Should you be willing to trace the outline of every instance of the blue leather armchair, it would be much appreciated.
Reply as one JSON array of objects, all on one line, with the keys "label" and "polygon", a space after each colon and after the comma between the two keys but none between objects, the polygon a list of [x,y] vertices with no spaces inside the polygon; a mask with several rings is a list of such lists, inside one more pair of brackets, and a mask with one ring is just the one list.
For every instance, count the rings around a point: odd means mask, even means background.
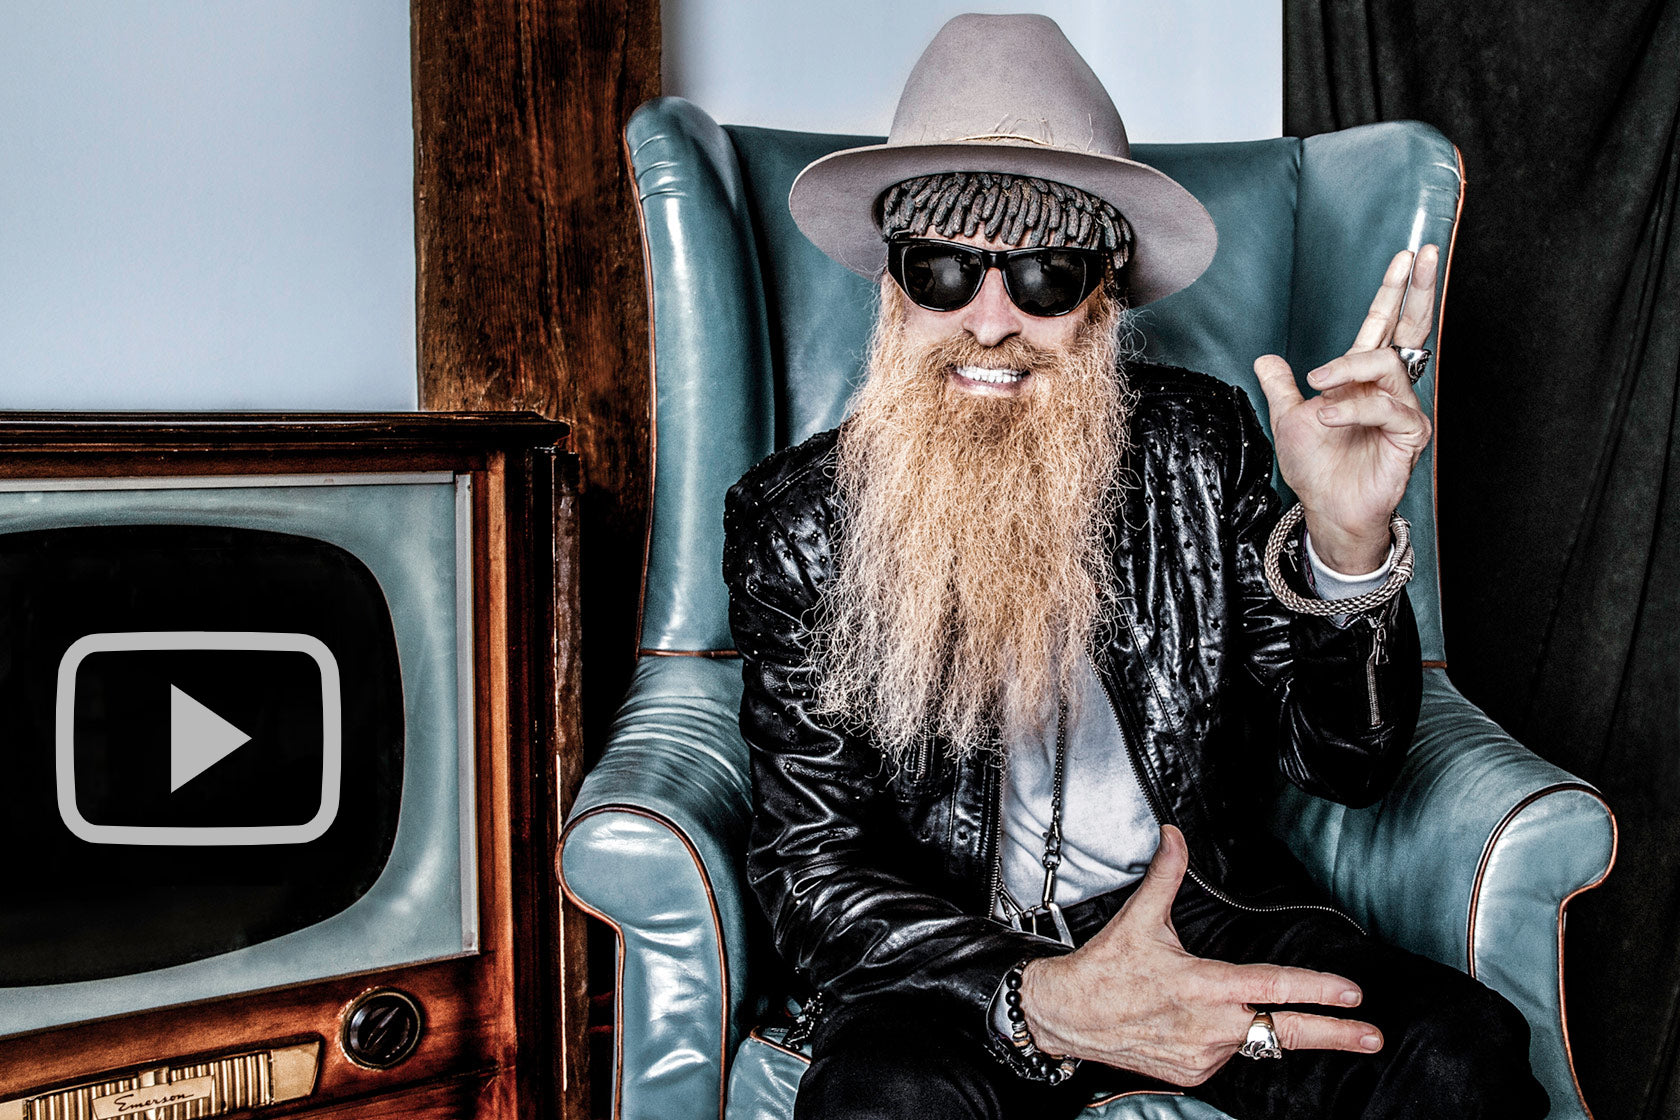
[{"label": "blue leather armchair", "polygon": [[[839,421],[859,371],[875,293],[870,285],[824,257],[794,229],[784,201],[795,173],[816,156],[873,139],[720,126],[688,102],[666,98],[642,106],[625,131],[639,190],[653,313],[656,400],[654,509],[647,555],[639,664],[600,763],[586,779],[562,837],[561,872],[569,894],[619,936],[613,1116],[637,1120],[786,1118],[806,1059],[766,1023],[766,979],[777,971],[741,873],[751,800],[746,747],[736,726],[740,689],[720,572],[722,493],[757,459]],[[1597,791],[1516,744],[1452,687],[1445,668],[1434,533],[1434,453],[1425,454],[1401,509],[1413,524],[1418,566],[1410,588],[1425,656],[1422,722],[1398,785],[1381,805],[1355,811],[1286,789],[1272,824],[1356,919],[1389,940],[1471,972],[1515,1001],[1533,1027],[1532,1059],[1558,1118],[1587,1116],[1570,1063],[1561,982],[1563,911],[1571,897],[1603,880],[1615,856],[1615,822]],[[1139,314],[1148,357],[1213,373],[1245,387],[1264,419],[1266,404],[1249,369],[1255,355],[1282,352],[1301,375],[1340,352],[1354,335],[1388,256],[1405,242],[1421,209],[1424,240],[1450,247],[1464,183],[1455,148],[1437,131],[1419,124],[1382,124],[1319,137],[1224,144],[1138,146],[1135,155],[1175,176],[1205,203],[1220,229],[1219,253],[1201,281]],[[1217,1111],[1177,1094],[1137,1094],[1094,1104],[1089,1116],[1214,1118]],[[1434,409],[1434,369],[1419,386],[1426,409]]]}]

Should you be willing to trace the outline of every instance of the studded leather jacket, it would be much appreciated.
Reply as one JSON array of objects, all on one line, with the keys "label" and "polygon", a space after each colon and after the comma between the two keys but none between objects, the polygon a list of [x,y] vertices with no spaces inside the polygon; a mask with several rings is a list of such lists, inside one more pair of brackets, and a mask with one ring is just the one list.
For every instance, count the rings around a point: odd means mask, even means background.
[{"label": "studded leather jacket", "polygon": [[[1422,685],[1417,630],[1404,596],[1346,624],[1290,613],[1272,596],[1261,569],[1266,540],[1282,511],[1271,481],[1273,451],[1244,393],[1212,378],[1182,370],[1133,364],[1131,484],[1112,535],[1119,606],[1092,655],[1156,818],[1185,831],[1195,881],[1236,905],[1321,903],[1304,873],[1265,828],[1266,809],[1278,772],[1313,794],[1356,805],[1376,801],[1393,778],[1414,730]],[[982,1014],[1008,968],[1028,957],[1066,950],[991,920],[1000,847],[1000,770],[982,757],[951,762],[937,749],[890,778],[875,745],[811,717],[810,624],[833,569],[839,503],[833,481],[835,430],[765,459],[730,490],[726,506],[724,571],[731,593],[730,620],[745,672],[740,725],[751,751],[755,809],[746,867],[780,952],[799,977],[841,1002],[910,989],[948,997]],[[1284,566],[1299,583],[1301,558],[1291,551]]]}]

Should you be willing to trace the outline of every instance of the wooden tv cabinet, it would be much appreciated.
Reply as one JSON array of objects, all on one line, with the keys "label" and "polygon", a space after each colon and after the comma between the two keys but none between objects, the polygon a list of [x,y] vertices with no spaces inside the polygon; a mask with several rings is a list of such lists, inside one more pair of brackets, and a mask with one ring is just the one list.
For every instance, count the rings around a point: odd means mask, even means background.
[{"label": "wooden tv cabinet", "polygon": [[[521,1118],[579,1115],[583,1076],[565,1057],[582,1053],[585,1009],[582,917],[564,914],[552,862],[563,803],[575,787],[582,754],[578,722],[576,473],[567,424],[520,413],[280,414],[0,414],[0,480],[419,471],[451,471],[471,477],[474,759],[479,950],[468,955],[134,1013],[0,1038],[0,1120],[139,1115],[149,1120],[255,1116]],[[415,1048],[386,1070],[352,1056],[398,1054],[417,1026]],[[398,994],[364,1009],[357,1002],[388,991]]]}]

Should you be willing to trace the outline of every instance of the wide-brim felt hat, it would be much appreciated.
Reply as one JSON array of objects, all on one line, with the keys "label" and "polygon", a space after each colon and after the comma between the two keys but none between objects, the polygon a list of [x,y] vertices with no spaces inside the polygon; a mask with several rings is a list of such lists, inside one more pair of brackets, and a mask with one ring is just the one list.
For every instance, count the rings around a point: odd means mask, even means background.
[{"label": "wide-brim felt hat", "polygon": [[879,223],[879,199],[893,184],[934,173],[970,171],[1035,177],[1075,187],[1115,206],[1132,227],[1135,243],[1127,274],[1129,304],[1142,305],[1187,287],[1210,265],[1217,247],[1217,231],[1206,210],[1187,189],[1159,170],[1130,158],[1130,147],[1121,117],[1098,79],[1051,18],[1038,15],[967,15],[950,19],[926,49],[907,79],[886,143],[833,152],[804,168],[792,186],[788,203],[796,224],[824,253],[855,272],[875,279],[885,268],[886,254]]}]

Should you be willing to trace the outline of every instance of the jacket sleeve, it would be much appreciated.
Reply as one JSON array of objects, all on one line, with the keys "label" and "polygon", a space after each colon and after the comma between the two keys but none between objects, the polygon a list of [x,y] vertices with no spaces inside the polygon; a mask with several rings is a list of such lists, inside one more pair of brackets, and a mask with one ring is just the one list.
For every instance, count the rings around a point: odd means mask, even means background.
[{"label": "jacket sleeve", "polygon": [[813,716],[813,676],[809,667],[811,625],[830,567],[830,505],[799,488],[773,490],[767,501],[746,480],[730,491],[726,504],[724,572],[730,591],[730,620],[745,674],[740,726],[751,753],[754,811],[746,873],[765,910],[779,953],[803,978],[841,1001],[907,989],[944,997],[982,1017],[1006,971],[1025,957],[1065,952],[1060,944],[1022,934],[977,913],[968,913],[932,889],[912,865],[917,848],[893,811],[881,755],[867,740],[843,734]]},{"label": "jacket sleeve", "polygon": [[[1421,653],[1414,616],[1404,593],[1382,606],[1353,616],[1345,624],[1289,611],[1274,596],[1261,567],[1268,538],[1284,511],[1271,482],[1274,453],[1245,393],[1234,389],[1239,437],[1228,488],[1227,549],[1233,554],[1238,619],[1244,638],[1245,667],[1257,685],[1279,745],[1281,771],[1308,793],[1354,806],[1370,805],[1381,797],[1395,778],[1415,730],[1421,697]],[[1298,534],[1284,554],[1284,574],[1301,594],[1311,597],[1302,573],[1304,562]]]}]

